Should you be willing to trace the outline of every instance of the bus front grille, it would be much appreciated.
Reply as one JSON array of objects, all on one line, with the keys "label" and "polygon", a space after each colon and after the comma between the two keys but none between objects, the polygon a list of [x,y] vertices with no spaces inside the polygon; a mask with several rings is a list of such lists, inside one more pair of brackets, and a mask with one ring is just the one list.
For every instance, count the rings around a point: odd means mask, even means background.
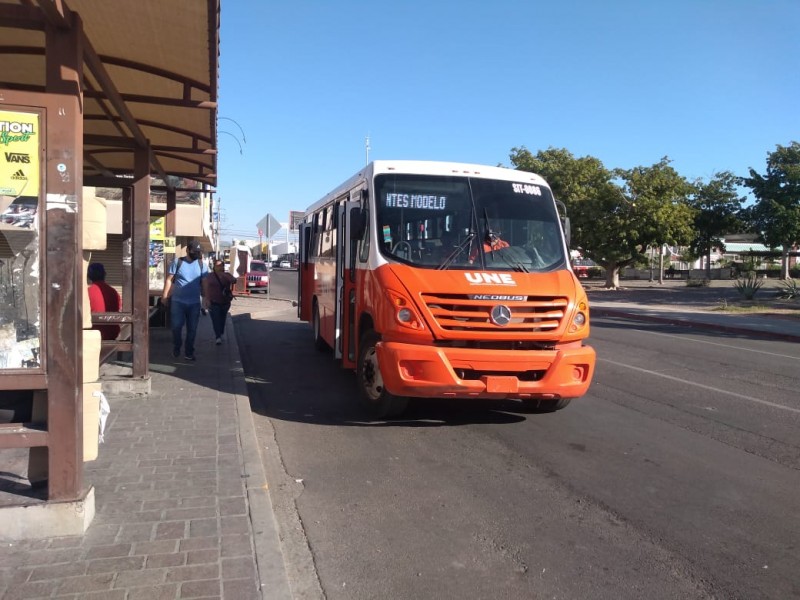
[{"label": "bus front grille", "polygon": [[[564,319],[569,302],[566,297],[528,296],[524,300],[504,302],[496,300],[475,300],[460,294],[437,294],[427,293],[421,295],[425,305],[438,326],[443,330],[450,332],[466,331],[471,332],[497,332],[521,334],[532,334],[556,330]],[[502,304],[510,309],[511,317],[507,324],[501,325],[495,323],[491,316],[493,308]]]}]

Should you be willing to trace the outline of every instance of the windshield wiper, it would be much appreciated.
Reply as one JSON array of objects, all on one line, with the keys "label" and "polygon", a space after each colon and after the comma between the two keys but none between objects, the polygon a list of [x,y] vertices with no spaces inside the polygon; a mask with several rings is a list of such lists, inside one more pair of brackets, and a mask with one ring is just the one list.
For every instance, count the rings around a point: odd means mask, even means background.
[{"label": "windshield wiper", "polygon": [[[497,251],[497,253],[500,257],[507,265],[511,267],[516,271],[528,273],[531,271],[520,261],[514,261],[510,260],[506,254],[501,250]],[[494,260],[495,253],[496,252],[492,251],[492,260]]]},{"label": "windshield wiper", "polygon": [[469,232],[465,239],[458,244],[454,249],[437,268],[437,270],[443,270],[447,268],[466,248],[470,247],[472,241],[476,236],[475,232]]},{"label": "windshield wiper", "polygon": [[489,246],[489,251],[494,258],[494,250],[496,242],[499,240],[499,234],[493,231],[491,227],[487,209],[488,208],[484,207],[484,218],[485,224],[484,243]]}]

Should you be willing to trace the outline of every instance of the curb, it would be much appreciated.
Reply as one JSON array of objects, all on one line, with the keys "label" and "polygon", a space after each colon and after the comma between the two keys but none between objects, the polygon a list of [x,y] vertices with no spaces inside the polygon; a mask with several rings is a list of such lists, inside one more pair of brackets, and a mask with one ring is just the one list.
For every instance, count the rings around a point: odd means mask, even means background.
[{"label": "curb", "polygon": [[233,385],[232,393],[235,397],[239,424],[239,437],[246,480],[246,487],[261,597],[265,600],[291,600],[292,596],[282,552],[279,534],[264,468],[260,458],[260,452],[251,409],[244,372],[233,322],[230,317],[226,327],[227,344],[230,356],[231,374]]},{"label": "curb", "polygon": [[617,317],[622,318],[641,321],[668,324],[679,326],[717,331],[749,336],[757,338],[764,338],[782,341],[795,342],[800,342],[800,335],[757,330],[752,328],[738,327],[698,321],[686,320],[670,317],[664,317],[631,312],[620,309],[591,307],[590,315]]}]

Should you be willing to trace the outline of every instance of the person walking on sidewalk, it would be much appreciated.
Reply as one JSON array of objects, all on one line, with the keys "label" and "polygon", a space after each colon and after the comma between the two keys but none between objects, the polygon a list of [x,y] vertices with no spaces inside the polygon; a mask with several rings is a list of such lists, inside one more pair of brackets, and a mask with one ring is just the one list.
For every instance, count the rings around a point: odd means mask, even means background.
[{"label": "person walking on sidewalk", "polygon": [[[202,279],[208,275],[208,266],[202,259],[202,250],[198,241],[192,241],[187,245],[186,256],[176,259],[170,266],[162,294],[162,301],[170,310],[171,327],[173,336],[173,356],[177,358],[183,345],[185,360],[195,361],[195,339],[201,311],[201,297],[204,293]],[[184,325],[186,329],[185,346],[182,338]]]},{"label": "person walking on sidewalk", "polygon": [[233,296],[232,286],[236,283],[236,278],[224,271],[224,264],[222,260],[216,259],[213,263],[213,272],[202,280],[205,291],[204,298],[209,307],[210,315],[216,339],[216,344],[221,345],[227,318]]}]

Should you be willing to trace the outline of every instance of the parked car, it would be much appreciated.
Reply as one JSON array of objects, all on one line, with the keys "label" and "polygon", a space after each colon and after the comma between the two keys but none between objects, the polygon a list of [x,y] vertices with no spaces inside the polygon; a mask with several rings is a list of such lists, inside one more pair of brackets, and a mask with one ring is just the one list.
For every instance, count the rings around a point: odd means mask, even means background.
[{"label": "parked car", "polygon": [[289,269],[291,268],[291,264],[290,261],[286,260],[284,260],[279,263],[279,268],[285,269]]},{"label": "parked car", "polygon": [[250,269],[246,275],[247,289],[252,292],[267,292],[269,289],[269,268],[266,262],[256,260],[252,260],[250,263]]}]

